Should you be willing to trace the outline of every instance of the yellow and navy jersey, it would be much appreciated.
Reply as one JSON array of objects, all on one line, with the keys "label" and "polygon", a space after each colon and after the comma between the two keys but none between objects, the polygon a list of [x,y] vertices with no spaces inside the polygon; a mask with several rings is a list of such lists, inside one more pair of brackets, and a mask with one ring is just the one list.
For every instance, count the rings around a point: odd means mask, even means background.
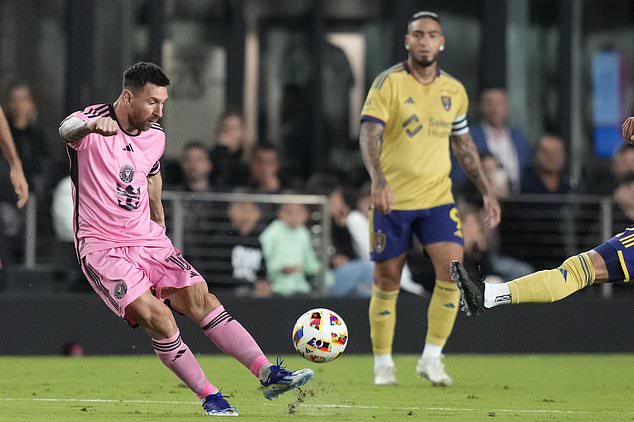
[{"label": "yellow and navy jersey", "polygon": [[384,127],[380,159],[381,166],[394,196],[393,209],[400,210],[425,209],[453,202],[449,175],[451,168],[449,141],[450,135],[459,135],[469,132],[467,120],[468,97],[465,89],[461,82],[441,70],[433,82],[425,85],[417,81],[411,73],[407,61],[396,65],[381,73],[375,80],[369,92],[363,108],[361,117],[362,121],[371,121],[381,123]]}]

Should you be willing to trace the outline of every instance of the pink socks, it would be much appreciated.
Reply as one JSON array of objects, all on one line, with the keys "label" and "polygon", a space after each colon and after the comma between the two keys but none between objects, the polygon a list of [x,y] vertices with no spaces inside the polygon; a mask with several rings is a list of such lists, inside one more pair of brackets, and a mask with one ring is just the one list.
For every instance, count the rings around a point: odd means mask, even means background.
[{"label": "pink socks", "polygon": [[[224,307],[220,306],[212,311],[200,321],[200,326],[204,331],[206,336],[222,351],[238,360],[258,378],[261,378],[264,371],[270,364],[255,341],[239,322],[235,320],[225,311]],[[195,357],[189,348],[182,340],[179,331],[172,337],[161,340],[152,339],[152,345],[157,356],[171,371],[202,399],[218,390],[206,377]]]},{"label": "pink socks", "polygon": [[253,338],[243,326],[226,312],[224,307],[220,306],[212,311],[200,321],[199,325],[203,330],[208,338],[221,350],[239,361],[257,377],[260,378],[262,368],[268,367],[270,364]]},{"label": "pink socks", "polygon": [[175,335],[167,339],[159,340],[152,339],[152,345],[156,354],[163,363],[173,372],[192,390],[196,393],[199,398],[203,399],[208,395],[216,392],[219,390],[208,381],[199,364],[190,349],[182,340],[179,331]]}]

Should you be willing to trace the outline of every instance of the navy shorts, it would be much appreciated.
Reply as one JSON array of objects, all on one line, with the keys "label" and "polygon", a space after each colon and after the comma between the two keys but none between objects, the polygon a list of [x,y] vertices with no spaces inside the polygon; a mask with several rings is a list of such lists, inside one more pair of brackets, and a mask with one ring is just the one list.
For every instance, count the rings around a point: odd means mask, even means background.
[{"label": "navy shorts", "polygon": [[609,277],[609,281],[629,281],[634,274],[634,225],[623,231],[597,247],[593,249],[601,255],[605,262],[608,270]]},{"label": "navy shorts", "polygon": [[415,210],[394,210],[386,214],[372,209],[370,215],[370,235],[371,259],[375,261],[381,261],[396,257],[408,251],[412,245],[412,233],[424,245],[440,242],[451,242],[463,245],[464,243],[460,218],[455,204],[449,204],[427,209]]}]

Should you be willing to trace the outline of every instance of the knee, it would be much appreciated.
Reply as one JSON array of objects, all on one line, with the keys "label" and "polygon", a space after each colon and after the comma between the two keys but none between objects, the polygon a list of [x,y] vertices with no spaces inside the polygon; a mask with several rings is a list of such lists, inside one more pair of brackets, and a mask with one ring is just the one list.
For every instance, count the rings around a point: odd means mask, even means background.
[{"label": "knee", "polygon": [[564,275],[567,281],[572,280],[578,290],[590,284],[594,281],[593,272],[589,266],[591,265],[588,258],[587,258],[581,254],[566,259],[559,267],[560,271],[565,270],[568,274],[568,276]]},{"label": "knee", "polygon": [[153,338],[158,340],[174,336],[178,330],[174,317],[171,311],[168,307],[161,303],[159,306],[153,306],[136,313],[137,322],[146,329],[146,330]]},{"label": "knee", "polygon": [[207,291],[203,296],[201,304],[200,309],[204,316],[213,310],[221,306],[221,304],[217,297],[213,294]]},{"label": "knee", "polygon": [[382,291],[389,291],[398,290],[400,286],[400,273],[398,276],[391,274],[392,275],[382,274],[375,274],[374,284]]},{"label": "knee", "polygon": [[450,272],[451,262],[456,261],[463,263],[463,256],[460,254],[453,254],[447,253],[446,256],[435,256],[431,257],[432,265],[434,270],[435,280],[438,280],[447,282],[451,282],[451,274]]},{"label": "knee", "polygon": [[187,312],[192,320],[197,321],[201,320],[212,311],[222,305],[221,304],[217,297],[211,293],[205,290],[198,290],[189,303],[189,308]]}]

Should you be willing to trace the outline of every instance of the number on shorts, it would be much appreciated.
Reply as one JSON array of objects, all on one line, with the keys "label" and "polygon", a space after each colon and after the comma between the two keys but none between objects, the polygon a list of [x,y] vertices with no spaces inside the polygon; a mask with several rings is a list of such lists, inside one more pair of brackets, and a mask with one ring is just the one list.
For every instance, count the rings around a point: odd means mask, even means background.
[{"label": "number on shorts", "polygon": [[455,207],[454,207],[450,210],[449,215],[450,219],[456,223],[456,230],[453,234],[459,237],[463,237],[462,229],[462,225],[457,208]]}]

